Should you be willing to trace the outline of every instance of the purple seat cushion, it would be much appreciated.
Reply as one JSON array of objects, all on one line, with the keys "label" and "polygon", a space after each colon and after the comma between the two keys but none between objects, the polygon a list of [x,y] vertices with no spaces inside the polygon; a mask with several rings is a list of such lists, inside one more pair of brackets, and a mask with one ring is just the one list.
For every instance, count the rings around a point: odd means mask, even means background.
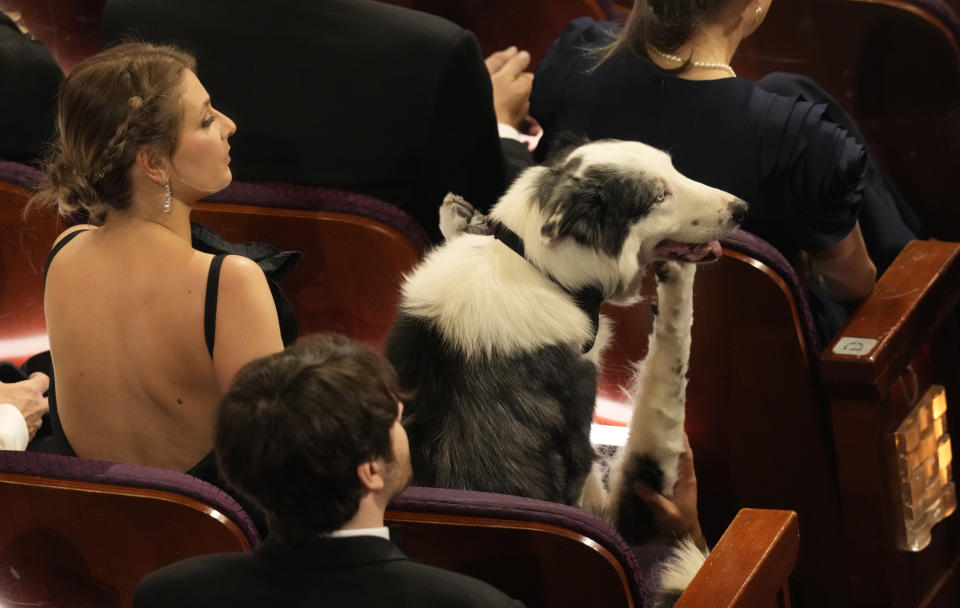
[{"label": "purple seat cushion", "polygon": [[784,279],[787,284],[796,304],[801,326],[810,358],[818,358],[821,348],[821,344],[805,287],[802,284],[794,268],[779,251],[766,241],[746,231],[738,229],[721,241],[723,248],[727,247],[748,255],[768,266]]},{"label": "purple seat cushion", "polygon": [[404,211],[394,205],[370,196],[337,188],[281,182],[248,182],[234,181],[226,188],[206,198],[207,201],[244,205],[256,205],[265,207],[336,212],[360,216],[385,224],[411,239],[423,252],[432,245],[426,232],[420,224]]},{"label": "purple seat cushion", "polygon": [[[279,182],[246,182],[234,181],[226,188],[205,199],[213,202],[292,209],[328,211],[361,216],[389,226],[412,240],[422,252],[431,247],[431,242],[425,230],[409,215],[400,208],[374,197],[337,188]],[[5,181],[34,191],[42,181],[42,173],[33,167],[13,161],[0,160],[0,181]]]},{"label": "purple seat cushion", "polygon": [[0,180],[20,186],[29,190],[35,190],[41,182],[42,174],[39,170],[22,163],[0,159]]},{"label": "purple seat cushion", "polygon": [[389,507],[398,510],[472,517],[487,517],[550,524],[562,527],[582,535],[608,550],[623,567],[633,587],[634,598],[638,606],[648,605],[649,579],[633,551],[615,529],[595,516],[578,508],[551,502],[516,496],[473,491],[420,487],[409,487],[392,501]]},{"label": "purple seat cushion", "polygon": [[11,473],[61,479],[167,491],[192,498],[212,507],[236,524],[244,534],[252,547],[260,543],[259,533],[248,515],[234,499],[222,490],[193,476],[170,470],[144,466],[116,463],[36,452],[8,451],[0,450],[0,471]]}]

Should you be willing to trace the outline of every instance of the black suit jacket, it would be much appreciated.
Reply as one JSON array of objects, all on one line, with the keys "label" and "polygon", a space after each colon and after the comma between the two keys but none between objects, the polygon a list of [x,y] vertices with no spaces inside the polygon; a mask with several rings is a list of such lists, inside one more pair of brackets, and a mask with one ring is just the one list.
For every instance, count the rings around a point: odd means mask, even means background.
[{"label": "black suit jacket", "polygon": [[64,76],[51,53],[42,43],[22,34],[10,18],[0,12],[0,100],[0,158],[39,165],[47,144],[53,140],[55,129],[57,93]]},{"label": "black suit jacket", "polygon": [[367,0],[278,0],[269,3],[226,0],[107,0],[103,17],[104,34],[109,43],[131,32],[148,41],[173,41],[197,54],[199,77],[212,96],[213,104],[236,121],[239,129],[231,140],[234,178],[241,180],[275,180],[345,187],[383,198],[407,210],[439,240],[437,208],[448,191],[454,191],[485,212],[506,188],[504,160],[496,127],[491,84],[478,43],[471,33],[439,17]]},{"label": "black suit jacket", "polygon": [[522,608],[522,604],[479,580],[419,563],[408,558],[391,542],[378,537],[361,536],[344,538],[319,539],[306,546],[291,549],[271,538],[251,552],[219,554],[191,558],[166,567],[145,577],[136,588],[134,602],[135,608],[262,608],[274,606],[293,607],[367,607],[382,606],[420,608],[431,607],[499,607]]}]

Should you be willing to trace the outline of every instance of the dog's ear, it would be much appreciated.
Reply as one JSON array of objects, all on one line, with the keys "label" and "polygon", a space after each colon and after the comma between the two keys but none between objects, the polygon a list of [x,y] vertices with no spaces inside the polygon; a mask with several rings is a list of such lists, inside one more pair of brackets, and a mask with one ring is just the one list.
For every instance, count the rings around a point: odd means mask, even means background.
[{"label": "dog's ear", "polygon": [[551,245],[556,240],[560,237],[560,227],[563,217],[561,213],[554,213],[541,227],[541,232],[540,241],[542,245],[547,246]]},{"label": "dog's ear", "polygon": [[541,228],[541,243],[547,245],[569,236],[581,244],[614,256],[618,255],[631,225],[645,215],[653,205],[662,199],[663,181],[634,171],[624,171],[621,167],[606,164],[589,167],[578,176],[574,174],[580,163],[578,158],[561,168],[555,168],[552,181],[546,176],[540,191],[547,195],[542,201],[543,207],[550,215]]}]

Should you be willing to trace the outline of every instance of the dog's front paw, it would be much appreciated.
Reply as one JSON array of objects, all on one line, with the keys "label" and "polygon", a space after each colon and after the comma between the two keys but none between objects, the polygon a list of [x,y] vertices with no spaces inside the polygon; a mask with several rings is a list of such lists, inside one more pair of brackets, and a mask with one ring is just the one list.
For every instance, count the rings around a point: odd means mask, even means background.
[{"label": "dog's front paw", "polygon": [[479,212],[468,202],[462,197],[452,193],[447,193],[439,210],[439,224],[441,232],[447,241],[460,233],[479,234],[490,234],[489,220],[486,215]]},{"label": "dog's front paw", "polygon": [[692,276],[696,268],[694,264],[690,263],[682,263],[675,261],[660,260],[653,263],[653,265],[658,284],[667,284],[675,282],[678,278],[682,280]]},{"label": "dog's front paw", "polygon": [[675,317],[682,314],[682,311],[692,307],[692,291],[696,265],[692,263],[685,263],[673,261],[661,261],[653,263],[657,281],[657,293],[654,301],[654,314]]}]

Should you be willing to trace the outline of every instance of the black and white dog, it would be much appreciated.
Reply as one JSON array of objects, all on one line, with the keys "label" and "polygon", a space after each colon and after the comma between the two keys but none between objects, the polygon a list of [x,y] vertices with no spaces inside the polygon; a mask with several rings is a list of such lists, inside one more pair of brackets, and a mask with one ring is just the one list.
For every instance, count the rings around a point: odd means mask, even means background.
[{"label": "black and white dog", "polygon": [[[582,506],[610,520],[634,544],[656,535],[651,514],[632,491],[633,481],[641,480],[669,495],[676,483],[678,457],[684,452],[683,431],[687,363],[689,358],[694,263],[721,256],[718,240],[733,230],[746,215],[746,203],[726,193],[683,177],[673,166],[668,154],[636,142],[599,141],[557,152],[548,164],[527,169],[491,211],[494,236],[463,233],[432,252],[405,281],[401,309],[385,350],[405,389],[415,391],[404,412],[416,484],[506,493]],[[612,329],[599,312],[601,302],[635,303],[647,264],[657,263],[658,318],[632,393],[634,408],[627,443],[603,484],[589,436],[597,389],[597,366]]]}]

